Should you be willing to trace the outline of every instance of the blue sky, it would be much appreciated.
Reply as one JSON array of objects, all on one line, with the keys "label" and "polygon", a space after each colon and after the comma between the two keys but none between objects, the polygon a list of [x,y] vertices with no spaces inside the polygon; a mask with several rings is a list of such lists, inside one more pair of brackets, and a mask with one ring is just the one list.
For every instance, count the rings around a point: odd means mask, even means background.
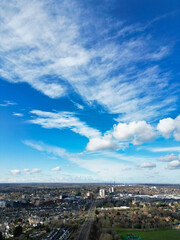
[{"label": "blue sky", "polygon": [[0,143],[0,157],[1,161],[0,176],[0,182],[107,182],[136,183],[180,183],[179,175],[180,167],[180,132],[179,91],[180,63],[179,59],[180,41],[180,1],[127,0],[108,1],[104,0],[72,1],[35,1],[2,1],[0,8],[0,37],[0,122],[1,126]]}]

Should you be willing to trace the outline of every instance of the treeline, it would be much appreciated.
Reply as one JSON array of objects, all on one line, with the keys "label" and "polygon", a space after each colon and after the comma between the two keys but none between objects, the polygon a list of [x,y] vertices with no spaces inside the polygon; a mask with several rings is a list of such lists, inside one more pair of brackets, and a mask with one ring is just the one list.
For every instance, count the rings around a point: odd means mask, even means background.
[{"label": "treeline", "polygon": [[89,236],[88,240],[119,240],[121,239],[117,232],[114,230],[110,229],[106,229],[103,227],[108,226],[109,222],[106,226],[106,223],[101,221],[100,219],[96,218],[91,227]]}]

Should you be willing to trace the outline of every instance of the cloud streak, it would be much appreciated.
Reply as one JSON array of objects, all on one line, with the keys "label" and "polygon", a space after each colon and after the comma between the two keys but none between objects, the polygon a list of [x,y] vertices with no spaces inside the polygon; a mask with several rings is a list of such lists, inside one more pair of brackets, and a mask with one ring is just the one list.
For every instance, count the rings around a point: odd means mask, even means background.
[{"label": "cloud streak", "polygon": [[14,112],[13,115],[14,116],[21,117],[25,116],[21,113]]},{"label": "cloud streak", "polygon": [[12,106],[17,104],[13,102],[8,100],[4,100],[4,103],[1,103],[0,106],[3,107]]},{"label": "cloud streak", "polygon": [[88,126],[87,124],[79,120],[80,119],[76,117],[74,113],[66,112],[57,112],[59,113],[48,112],[37,110],[32,110],[31,113],[37,116],[37,117],[32,120],[29,120],[31,123],[40,125],[44,128],[48,128],[49,129],[53,128],[62,129],[67,128],[74,132],[79,134],[88,138],[96,137],[101,135],[101,133],[97,130]]}]

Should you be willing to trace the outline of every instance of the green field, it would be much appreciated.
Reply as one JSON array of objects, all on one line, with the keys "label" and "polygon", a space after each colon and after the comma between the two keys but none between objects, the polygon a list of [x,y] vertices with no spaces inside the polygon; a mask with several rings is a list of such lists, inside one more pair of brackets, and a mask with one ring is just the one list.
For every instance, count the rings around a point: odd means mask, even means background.
[{"label": "green field", "polygon": [[122,229],[124,230],[117,230],[118,233],[123,236],[129,234],[137,235],[143,238],[143,240],[180,240],[180,230],[171,230],[173,229],[167,230],[160,230],[152,231],[154,230],[149,231],[131,230],[126,230]]}]

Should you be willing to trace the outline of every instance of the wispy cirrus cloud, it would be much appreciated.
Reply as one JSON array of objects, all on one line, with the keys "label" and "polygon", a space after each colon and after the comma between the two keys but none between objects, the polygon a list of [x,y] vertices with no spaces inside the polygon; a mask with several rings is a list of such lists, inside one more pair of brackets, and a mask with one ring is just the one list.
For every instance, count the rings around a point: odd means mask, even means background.
[{"label": "wispy cirrus cloud", "polygon": [[[7,1],[2,1],[1,6],[0,13],[2,25],[1,32],[1,41],[0,45],[1,53],[1,65],[0,76],[6,80],[14,83],[23,82],[27,83],[37,90],[51,98],[56,98],[68,95],[75,92],[88,104],[100,104],[107,112],[120,114],[118,118],[127,122],[131,119],[138,120],[155,118],[160,115],[160,110],[166,107],[165,114],[173,110],[171,105],[176,102],[176,96],[170,95],[168,91],[169,78],[169,73],[163,71],[158,64],[158,61],[170,54],[171,46],[157,43],[149,36],[147,37],[142,33],[147,26],[139,26],[142,24],[129,25],[124,21],[115,22],[103,21],[103,25],[100,18],[94,16],[93,12],[87,11],[79,1],[65,1],[49,3],[49,1],[33,1],[29,2],[25,1],[7,3]],[[96,23],[96,30],[94,27],[94,20]],[[115,34],[112,38],[112,29]],[[136,32],[135,36],[131,34]]]},{"label": "wispy cirrus cloud", "polygon": [[136,167],[137,163],[142,164],[149,162],[147,164],[142,166],[142,168],[155,168],[155,163],[149,163],[150,160],[155,160],[155,159],[144,157],[136,156],[129,156],[111,151],[107,152],[102,151],[96,152],[91,152],[73,153],[68,153],[65,149],[55,146],[51,146],[43,143],[26,140],[24,143],[25,144],[40,151],[46,152],[48,154],[52,154],[59,157],[67,160],[81,168],[82,168],[104,181],[105,180],[109,181],[115,178],[119,180],[127,177],[127,171],[132,171],[132,173],[138,176],[139,169]]},{"label": "wispy cirrus cloud", "polygon": [[18,104],[16,103],[8,100],[4,100],[4,103],[1,103],[0,106],[3,107],[12,106]]},{"label": "wispy cirrus cloud", "polygon": [[41,142],[34,141],[28,140],[24,140],[23,142],[24,144],[33,148],[37,150],[42,152],[45,151],[49,153],[53,153],[54,155],[59,156],[63,158],[68,158],[70,156],[66,150],[62,148],[58,147],[50,146],[45,144]]},{"label": "wispy cirrus cloud", "polygon": [[14,112],[13,115],[19,117],[23,117],[25,115],[21,113]]},{"label": "wispy cirrus cloud", "polygon": [[158,147],[146,148],[150,151],[155,152],[180,152],[180,146],[175,146],[173,147]]},{"label": "wispy cirrus cloud", "polygon": [[76,117],[74,113],[68,112],[56,112],[58,113],[52,112],[48,112],[37,110],[33,110],[30,112],[36,116],[34,119],[30,120],[29,121],[29,122],[40,125],[44,128],[50,128],[48,129],[55,128],[60,129],[67,128],[74,132],[86,137],[89,138],[100,136],[101,134],[99,131],[91,127],[90,127],[85,123],[81,121],[80,120],[80,119]]},{"label": "wispy cirrus cloud", "polygon": [[24,173],[30,175],[30,174],[39,173],[41,172],[41,170],[37,168],[33,168],[35,169],[25,169],[21,171]]}]

